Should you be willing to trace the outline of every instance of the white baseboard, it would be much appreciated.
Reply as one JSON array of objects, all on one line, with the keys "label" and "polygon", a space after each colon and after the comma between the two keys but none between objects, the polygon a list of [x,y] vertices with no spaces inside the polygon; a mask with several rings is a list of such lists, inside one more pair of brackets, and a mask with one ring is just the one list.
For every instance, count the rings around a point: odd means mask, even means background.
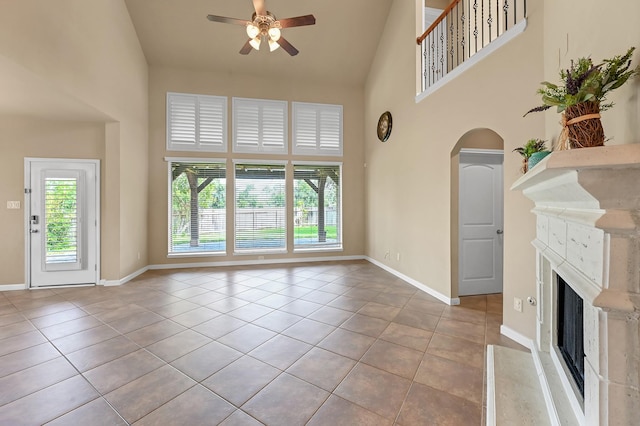
[{"label": "white baseboard", "polygon": [[148,265],[149,270],[176,269],[187,268],[210,267],[240,266],[255,265],[278,264],[304,263],[313,262],[341,261],[354,260],[362,260],[366,259],[365,256],[359,255],[353,256],[342,256],[320,257],[294,258],[265,259],[261,260],[247,260],[231,261],[209,262],[176,263],[170,264],[164,264]]},{"label": "white baseboard", "polygon": [[501,334],[513,340],[521,345],[526,347],[532,351],[534,350],[534,344],[533,340],[514,330],[504,325],[500,325],[500,330]]},{"label": "white baseboard", "polygon": [[450,298],[441,293],[414,279],[376,260],[366,256],[365,259],[371,263],[402,279],[417,288],[423,291],[445,303],[449,305],[460,305],[460,298]]},{"label": "white baseboard", "polygon": [[0,291],[10,291],[23,290],[27,289],[27,288],[26,284],[7,284],[3,285],[0,285]]},{"label": "white baseboard", "polygon": [[105,286],[117,286],[122,285],[130,281],[150,269],[148,265],[118,280],[106,280],[104,279],[100,280],[99,285]]}]

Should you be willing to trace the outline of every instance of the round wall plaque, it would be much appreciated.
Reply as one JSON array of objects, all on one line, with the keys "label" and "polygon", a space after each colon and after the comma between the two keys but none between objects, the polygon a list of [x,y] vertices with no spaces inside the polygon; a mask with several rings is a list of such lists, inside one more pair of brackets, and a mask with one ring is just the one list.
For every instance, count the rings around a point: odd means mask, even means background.
[{"label": "round wall plaque", "polygon": [[386,142],[391,134],[392,126],[392,117],[390,112],[386,111],[380,116],[377,127],[377,135],[381,142]]}]

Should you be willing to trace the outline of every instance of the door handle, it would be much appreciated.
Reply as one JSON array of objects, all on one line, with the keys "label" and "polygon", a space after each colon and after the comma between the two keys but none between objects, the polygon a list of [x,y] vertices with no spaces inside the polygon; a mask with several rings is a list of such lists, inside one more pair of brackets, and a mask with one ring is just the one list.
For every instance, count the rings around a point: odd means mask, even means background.
[{"label": "door handle", "polygon": [[500,229],[499,229],[496,231],[498,235],[500,235],[504,233],[504,231]]},{"label": "door handle", "polygon": [[32,229],[31,228],[30,233],[37,233],[40,231],[37,229]]}]

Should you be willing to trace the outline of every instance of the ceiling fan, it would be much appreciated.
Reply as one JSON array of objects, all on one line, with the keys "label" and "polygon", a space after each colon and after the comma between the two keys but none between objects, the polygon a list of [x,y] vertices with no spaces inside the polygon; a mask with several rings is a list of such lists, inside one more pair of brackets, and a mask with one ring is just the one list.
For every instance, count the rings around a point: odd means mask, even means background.
[{"label": "ceiling fan", "polygon": [[252,16],[251,20],[245,20],[214,15],[208,15],[207,17],[210,21],[245,26],[249,39],[242,48],[239,53],[245,55],[249,54],[252,48],[258,50],[262,41],[267,42],[271,52],[281,47],[292,56],[296,55],[300,52],[281,35],[281,29],[300,26],[315,25],[315,17],[312,15],[307,15],[291,18],[287,18],[278,20],[275,15],[265,9],[265,0],[252,0],[255,11]]}]

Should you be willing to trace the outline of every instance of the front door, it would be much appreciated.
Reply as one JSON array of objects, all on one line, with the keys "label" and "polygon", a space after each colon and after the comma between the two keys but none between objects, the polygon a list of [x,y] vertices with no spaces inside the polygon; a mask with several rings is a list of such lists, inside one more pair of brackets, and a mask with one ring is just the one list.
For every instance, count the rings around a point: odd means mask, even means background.
[{"label": "front door", "polygon": [[460,152],[459,183],[459,295],[489,294],[502,292],[503,266],[503,159],[502,150],[495,154],[479,152]]},{"label": "front door", "polygon": [[92,160],[25,159],[25,170],[27,186],[27,249],[28,257],[27,280],[29,287],[36,287],[81,284],[93,284],[97,283],[98,259],[98,178],[99,162]]}]

